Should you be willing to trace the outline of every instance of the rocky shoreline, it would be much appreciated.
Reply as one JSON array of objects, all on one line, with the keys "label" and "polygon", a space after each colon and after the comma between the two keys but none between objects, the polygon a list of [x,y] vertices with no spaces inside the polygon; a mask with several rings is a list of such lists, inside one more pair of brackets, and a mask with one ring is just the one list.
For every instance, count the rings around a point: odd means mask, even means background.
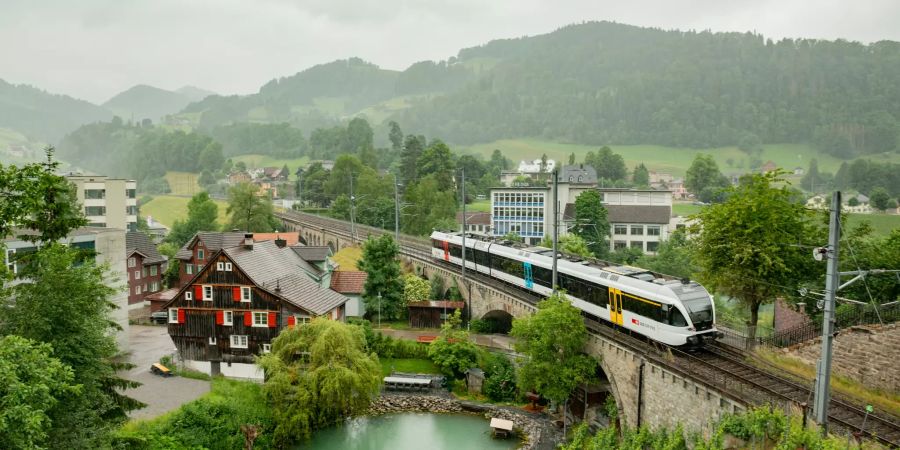
[{"label": "rocky shoreline", "polygon": [[547,416],[540,414],[532,414],[522,410],[483,403],[462,401],[450,397],[434,395],[398,393],[389,393],[385,392],[373,402],[366,415],[378,415],[408,412],[450,413],[463,413],[476,414],[488,418],[495,417],[513,421],[516,437],[521,439],[522,443],[520,449],[532,450],[553,449],[562,437],[560,431],[553,427]]}]

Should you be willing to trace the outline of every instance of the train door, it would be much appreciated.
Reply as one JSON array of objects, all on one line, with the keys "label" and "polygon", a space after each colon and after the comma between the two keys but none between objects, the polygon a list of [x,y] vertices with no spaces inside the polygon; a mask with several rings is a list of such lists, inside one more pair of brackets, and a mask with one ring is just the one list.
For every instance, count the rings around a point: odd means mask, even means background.
[{"label": "train door", "polygon": [[449,242],[447,241],[443,241],[444,259],[447,261],[451,260],[450,259],[449,246]]},{"label": "train door", "polygon": [[533,289],[533,285],[532,264],[529,262],[523,262],[524,272],[525,287],[529,289]]},{"label": "train door", "polygon": [[610,320],[613,324],[622,325],[623,321],[622,312],[622,295],[620,290],[613,288],[609,288],[608,291],[609,300]]}]

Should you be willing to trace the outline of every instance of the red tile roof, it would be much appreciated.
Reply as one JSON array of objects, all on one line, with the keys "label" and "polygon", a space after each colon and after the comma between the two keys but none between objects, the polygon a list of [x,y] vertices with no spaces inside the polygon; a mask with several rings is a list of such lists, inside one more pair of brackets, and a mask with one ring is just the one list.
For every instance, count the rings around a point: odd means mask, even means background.
[{"label": "red tile roof", "polygon": [[336,271],[332,273],[331,284],[331,289],[342,294],[362,294],[365,282],[367,278],[367,273],[363,271]]},{"label": "red tile roof", "polygon": [[297,245],[299,242],[299,232],[282,232],[278,233],[253,233],[253,239],[257,242],[270,240],[274,240],[279,238],[287,241],[287,246]]}]

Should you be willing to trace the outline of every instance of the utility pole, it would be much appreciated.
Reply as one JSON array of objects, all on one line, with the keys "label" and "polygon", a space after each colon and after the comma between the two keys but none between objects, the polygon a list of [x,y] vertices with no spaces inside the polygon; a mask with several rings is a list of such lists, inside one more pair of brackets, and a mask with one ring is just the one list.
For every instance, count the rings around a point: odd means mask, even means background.
[{"label": "utility pole", "polygon": [[357,238],[355,223],[355,212],[354,214],[355,206],[355,198],[353,194],[353,175],[354,174],[350,173],[349,179],[350,203],[350,209],[351,231],[351,235],[353,238],[355,245]]},{"label": "utility pole", "polygon": [[400,209],[398,189],[399,189],[399,184],[396,179],[394,184],[395,196],[395,240],[399,246],[399,223]]},{"label": "utility pole", "polygon": [[302,194],[303,184],[303,172],[302,169],[299,173],[298,190],[298,201],[300,205],[300,209],[302,210],[303,206]]},{"label": "utility pole", "polygon": [[553,207],[553,249],[552,272],[552,289],[555,294],[558,287],[558,273],[557,269],[558,251],[558,173],[554,169],[553,174],[553,193],[552,197]]},{"label": "utility pole", "polygon": [[[461,279],[462,277],[462,286],[465,290],[467,288],[466,275],[466,234],[467,230],[466,209],[465,171],[463,167],[461,171],[462,199],[462,264]],[[471,302],[470,304],[471,297],[470,293],[467,289],[468,298],[466,300],[469,319],[471,319]]]},{"label": "utility pole", "polygon": [[827,265],[823,320],[822,353],[817,365],[814,404],[814,414],[816,422],[821,426],[823,436],[827,434],[828,407],[830,402],[830,378],[831,374],[835,313],[835,301],[836,293],[840,286],[840,274],[838,266],[839,257],[841,195],[840,191],[833,192],[829,230],[829,242],[826,250],[827,258]]}]

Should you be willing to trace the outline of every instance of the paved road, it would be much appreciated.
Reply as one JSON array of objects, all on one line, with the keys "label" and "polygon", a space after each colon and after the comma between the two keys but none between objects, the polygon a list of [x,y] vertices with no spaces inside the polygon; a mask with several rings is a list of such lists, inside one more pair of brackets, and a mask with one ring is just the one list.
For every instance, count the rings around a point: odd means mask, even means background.
[{"label": "paved road", "polygon": [[131,397],[146,403],[147,407],[130,413],[130,417],[138,419],[149,419],[178,408],[183,404],[195,399],[209,391],[211,382],[177,377],[164,378],[150,373],[149,367],[161,357],[174,352],[175,347],[164,326],[150,326],[130,325],[129,330],[129,336],[132,356],[129,360],[137,366],[127,374],[126,378],[143,383],[141,387],[125,392]]}]

